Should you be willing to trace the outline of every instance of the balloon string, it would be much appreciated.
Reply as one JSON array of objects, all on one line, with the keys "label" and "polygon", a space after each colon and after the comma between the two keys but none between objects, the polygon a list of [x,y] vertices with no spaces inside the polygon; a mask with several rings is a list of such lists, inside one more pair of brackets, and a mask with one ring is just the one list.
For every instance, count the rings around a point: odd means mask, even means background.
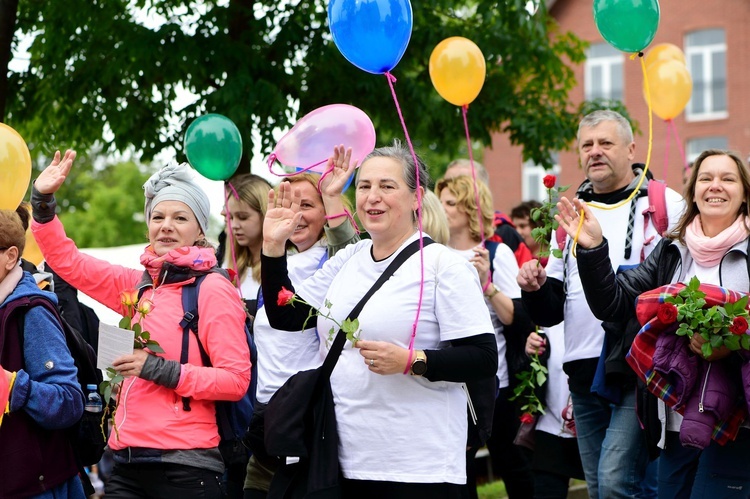
[{"label": "balloon string", "polygon": [[[225,195],[224,205],[225,203],[225,219],[227,228],[228,244],[232,263],[234,271],[237,272],[235,285],[239,293],[241,298],[243,298],[236,258],[236,253],[234,245],[234,239],[233,230],[231,226],[231,215],[228,203],[229,196]],[[227,180],[226,185],[231,192],[231,193],[240,202],[240,198],[237,192],[231,183]]]},{"label": "balloon string", "polygon": [[276,155],[272,153],[269,157],[267,161],[268,168],[270,173],[279,177],[290,177],[298,175],[306,172],[328,161],[328,158],[325,159],[307,167],[298,170],[298,171],[290,173],[277,173],[273,171],[273,166],[277,159]]},{"label": "balloon string", "polygon": [[[422,196],[420,188],[420,172],[419,163],[411,141],[395,91],[394,84],[397,80],[390,72],[386,71],[385,75],[389,85],[396,108],[414,163],[416,171],[416,188],[418,204],[417,217],[419,233],[420,259],[420,284],[418,304],[415,320],[412,327],[412,332],[409,345],[410,357],[413,351],[419,317],[421,311],[424,289],[424,246],[422,236]],[[411,365],[407,365],[404,374],[408,373]]]},{"label": "balloon string", "polygon": [[[361,232],[352,214],[344,207],[344,213],[342,214],[330,216],[326,216],[326,220],[336,218],[340,216],[345,215],[350,221],[353,227],[356,234],[360,234]],[[318,180],[316,188],[322,199],[322,191],[321,184],[326,175],[330,174],[334,169],[334,165],[332,164],[326,168],[326,169],[321,175],[320,179]]]},{"label": "balloon string", "polygon": [[678,134],[678,131],[676,125],[672,119],[672,131],[680,153],[683,166],[684,170],[688,168],[688,164],[683,146]]},{"label": "balloon string", "polygon": [[[638,193],[646,177],[650,164],[653,146],[653,115],[651,95],[643,54],[639,53],[631,55],[631,60],[639,56],[643,76],[648,112],[649,123],[648,132],[648,145],[646,162],[640,178],[634,190],[628,198],[612,206],[606,205],[599,205],[592,202],[587,203],[590,207],[603,210],[614,210],[630,202]],[[571,250],[571,254],[576,258],[576,250],[578,237],[582,221],[572,243]],[[584,213],[582,209],[579,216],[583,219]]]},{"label": "balloon string", "polygon": [[476,173],[473,157],[473,150],[472,150],[467,117],[468,105],[461,106],[469,156],[473,182],[474,191],[481,236],[481,243],[484,248],[485,246],[485,234],[480,199]]},{"label": "balloon string", "polygon": [[666,180],[668,170],[669,156],[669,134],[672,122],[673,121],[669,119],[665,120],[667,132],[665,143],[665,153],[663,171],[662,179]]}]

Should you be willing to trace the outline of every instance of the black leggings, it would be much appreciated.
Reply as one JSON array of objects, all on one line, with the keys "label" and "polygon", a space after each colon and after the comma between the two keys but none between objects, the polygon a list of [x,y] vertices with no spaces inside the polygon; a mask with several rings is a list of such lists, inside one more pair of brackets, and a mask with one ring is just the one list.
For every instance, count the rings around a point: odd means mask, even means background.
[{"label": "black leggings", "polygon": [[354,480],[341,478],[342,499],[460,499],[463,486],[449,483],[409,483],[365,480]]},{"label": "black leggings", "polygon": [[140,463],[138,464],[116,464],[106,488],[105,492],[108,499],[131,499],[147,497],[154,498],[192,498],[218,499],[224,496],[221,486],[221,473],[185,465],[168,463]]}]

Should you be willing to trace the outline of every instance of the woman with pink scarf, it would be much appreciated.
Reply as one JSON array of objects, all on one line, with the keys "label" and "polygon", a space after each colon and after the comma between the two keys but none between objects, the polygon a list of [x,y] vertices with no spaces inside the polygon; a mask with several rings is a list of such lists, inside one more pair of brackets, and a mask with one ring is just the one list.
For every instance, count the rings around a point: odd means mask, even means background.
[{"label": "woman with pink scarf", "polygon": [[[738,154],[719,150],[706,150],[697,159],[687,185],[686,197],[687,207],[675,229],[665,237],[641,265],[636,268],[614,275],[609,259],[607,242],[591,209],[579,200],[561,200],[556,218],[570,236],[577,238],[578,266],[587,300],[592,311],[600,320],[629,322],[625,335],[641,329],[636,317],[636,298],[643,293],[670,283],[686,283],[696,276],[700,282],[746,293],[750,290],[749,261],[750,173]],[[732,418],[746,416],[748,383],[743,392],[743,375],[748,381],[748,351],[730,351],[726,347],[714,348],[710,355],[705,356],[701,345],[706,341],[697,333],[690,339],[686,336],[668,337],[673,349],[673,358],[694,359],[697,367],[693,389],[695,396],[689,396],[682,415],[660,402],[657,408],[661,427],[651,431],[661,448],[659,464],[659,497],[681,498],[696,497],[747,497],[750,484],[750,430],[745,422],[725,444],[717,432],[708,432],[713,438],[701,443],[695,439],[695,429],[688,431],[688,425],[703,424],[692,417],[698,414]],[[521,279],[533,282],[544,278],[543,270],[527,269]],[[722,408],[730,407],[735,414],[719,414]],[[723,400],[733,393],[737,395],[729,401]],[[705,389],[722,385],[720,390]],[[582,225],[578,213],[583,213]]]},{"label": "woman with pink scarf", "polygon": [[[63,157],[57,152],[53,161],[35,181],[32,197],[33,216],[32,231],[47,262],[70,284],[120,314],[127,312],[120,296],[123,291],[139,289],[139,302],[150,301],[150,311],[135,314],[134,323],[138,321],[165,352],[158,354],[144,348],[115,359],[112,367],[124,377],[114,424],[108,443],[114,454],[115,467],[106,489],[106,497],[164,497],[217,498],[222,496],[220,480],[224,471],[224,464],[218,448],[219,438],[215,412],[215,400],[239,400],[248,390],[250,375],[250,357],[244,331],[245,312],[238,293],[227,278],[216,271],[215,251],[205,239],[210,207],[207,195],[193,182],[187,164],[169,165],[153,175],[145,184],[145,213],[149,242],[140,260],[146,270],[130,269],[82,254],[66,234],[60,221],[55,215],[55,193],[68,175],[76,153],[68,150]],[[183,332],[180,322],[183,317],[182,288],[205,274],[198,298],[198,335],[188,335],[187,363],[181,359]],[[210,358],[210,366],[202,365],[198,339]]]}]

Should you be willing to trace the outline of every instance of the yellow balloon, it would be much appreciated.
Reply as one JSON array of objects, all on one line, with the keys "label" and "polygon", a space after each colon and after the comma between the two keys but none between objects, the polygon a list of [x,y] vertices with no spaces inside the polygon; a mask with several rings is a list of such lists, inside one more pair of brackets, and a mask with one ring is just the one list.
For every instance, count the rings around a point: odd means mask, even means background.
[{"label": "yellow balloon", "polygon": [[0,209],[15,210],[23,199],[29,185],[31,177],[31,160],[29,150],[23,138],[12,128],[0,122]]},{"label": "yellow balloon", "polygon": [[[675,59],[655,61],[645,69],[650,89],[651,105],[654,114],[665,120],[671,120],[682,112],[690,99],[692,91],[692,80],[685,64]],[[648,100],[645,86],[646,82],[644,79],[644,99]]]},{"label": "yellow balloon", "polygon": [[486,72],[486,66],[484,57],[478,46],[474,42],[463,37],[451,37],[442,41],[434,48],[429,61],[429,73],[433,85],[442,98],[455,105],[462,106],[470,104],[478,95],[484,83]]},{"label": "yellow balloon", "polygon": [[654,46],[646,53],[644,61],[647,67],[658,61],[667,60],[676,60],[684,64],[686,64],[685,56],[682,50],[674,44],[668,43],[662,43]]}]

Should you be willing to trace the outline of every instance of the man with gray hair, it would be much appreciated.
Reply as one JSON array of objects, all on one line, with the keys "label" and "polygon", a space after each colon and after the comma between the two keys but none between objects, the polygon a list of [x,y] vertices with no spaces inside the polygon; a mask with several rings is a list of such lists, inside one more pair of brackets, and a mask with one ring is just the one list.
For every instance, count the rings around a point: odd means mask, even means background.
[{"label": "man with gray hair", "polygon": [[[565,349],[562,368],[568,374],[578,436],[578,444],[590,497],[595,499],[656,497],[656,491],[649,488],[652,478],[647,472],[650,457],[647,436],[640,426],[636,411],[645,399],[637,399],[637,379],[624,359],[640,326],[636,323],[609,323],[598,320],[590,310],[582,287],[575,256],[571,257],[571,241],[569,237],[562,248],[562,259],[551,255],[545,269],[532,260],[523,265],[518,276],[523,302],[533,321],[540,326],[552,326],[564,320]],[[613,111],[601,110],[585,116],[580,123],[578,133],[579,162],[586,176],[575,195],[595,209],[608,242],[614,273],[636,266],[658,245],[663,229],[656,228],[648,193],[648,181],[639,182],[645,165],[631,163],[636,155],[631,125],[623,116]],[[674,227],[684,208],[682,197],[675,191],[662,186],[663,200],[669,219],[667,232]],[[552,237],[551,248],[558,248],[557,237]]]}]

